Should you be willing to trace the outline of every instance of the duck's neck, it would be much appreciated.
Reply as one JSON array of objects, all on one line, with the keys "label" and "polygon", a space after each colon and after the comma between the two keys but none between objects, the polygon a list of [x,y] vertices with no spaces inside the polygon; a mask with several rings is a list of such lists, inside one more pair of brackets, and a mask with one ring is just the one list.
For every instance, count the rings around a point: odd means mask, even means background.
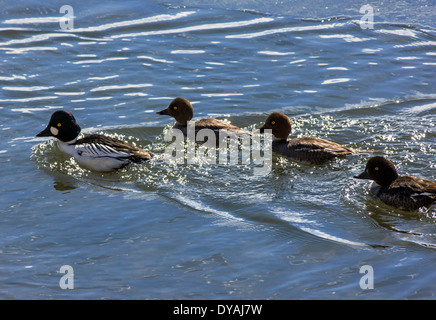
[{"label": "duck's neck", "polygon": [[76,137],[75,138],[71,140],[65,141],[58,139],[58,142],[64,144],[71,145],[76,143],[78,139],[78,136]]},{"label": "duck's neck", "polygon": [[195,123],[195,122],[190,120],[193,118],[189,119],[176,119],[176,124],[174,125],[182,127],[187,127],[188,125],[189,124],[194,125]]},{"label": "duck's neck", "polygon": [[176,126],[185,127],[187,127],[187,121],[180,121],[176,120]]},{"label": "duck's neck", "polygon": [[274,136],[273,142],[276,143],[286,143],[288,141],[287,138],[278,138]]},{"label": "duck's neck", "polygon": [[387,187],[391,185],[393,181],[394,182],[399,176],[398,173],[394,171],[384,177],[383,178],[374,180],[377,184],[383,187]]}]

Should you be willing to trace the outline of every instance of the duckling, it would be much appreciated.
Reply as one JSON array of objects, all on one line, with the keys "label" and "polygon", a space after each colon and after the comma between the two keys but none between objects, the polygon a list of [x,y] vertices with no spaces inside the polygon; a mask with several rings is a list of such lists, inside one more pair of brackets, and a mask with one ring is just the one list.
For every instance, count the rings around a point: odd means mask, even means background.
[{"label": "duckling", "polygon": [[373,181],[371,188],[371,193],[385,203],[396,208],[407,211],[414,211],[422,207],[429,207],[436,202],[436,182],[418,177],[410,176],[399,176],[395,166],[390,160],[380,156],[376,156],[368,160],[364,172],[353,177],[357,179],[368,179]]},{"label": "duckling", "polygon": [[264,129],[271,129],[274,137],[272,145],[273,151],[277,152],[290,158],[315,164],[320,164],[337,157],[340,157],[362,152],[362,151],[350,148],[331,141],[315,137],[301,137],[288,140],[288,137],[292,131],[291,121],[287,116],[281,113],[275,112],[268,116],[264,124],[260,129],[260,133],[264,133]]},{"label": "duckling", "polygon": [[75,158],[80,165],[91,170],[106,172],[119,169],[133,162],[136,163],[151,159],[153,156],[146,151],[137,147],[117,139],[108,136],[97,134],[88,135],[78,139],[81,129],[72,113],[62,110],[53,113],[47,127],[36,135],[38,137],[47,137],[51,136],[58,139],[58,146],[61,151]]}]

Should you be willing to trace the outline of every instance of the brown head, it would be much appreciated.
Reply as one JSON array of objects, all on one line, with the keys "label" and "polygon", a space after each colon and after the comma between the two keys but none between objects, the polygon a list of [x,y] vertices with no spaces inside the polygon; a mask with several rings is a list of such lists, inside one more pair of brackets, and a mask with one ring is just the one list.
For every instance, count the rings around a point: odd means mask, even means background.
[{"label": "brown head", "polygon": [[174,118],[179,125],[187,125],[187,122],[193,118],[193,108],[191,103],[187,99],[179,97],[173,100],[166,109],[157,112],[157,114],[162,115],[168,115]]},{"label": "brown head", "polygon": [[393,163],[385,158],[380,156],[377,156],[372,158],[368,161],[364,172],[353,177],[359,179],[367,179],[375,181],[378,185],[383,186],[389,186],[394,180],[398,178],[398,174],[395,167]]},{"label": "brown head", "polygon": [[260,133],[263,133],[265,129],[271,129],[273,134],[276,139],[283,140],[287,139],[292,130],[291,122],[289,118],[285,115],[281,113],[275,112],[270,114],[266,120],[264,125],[260,129]]}]

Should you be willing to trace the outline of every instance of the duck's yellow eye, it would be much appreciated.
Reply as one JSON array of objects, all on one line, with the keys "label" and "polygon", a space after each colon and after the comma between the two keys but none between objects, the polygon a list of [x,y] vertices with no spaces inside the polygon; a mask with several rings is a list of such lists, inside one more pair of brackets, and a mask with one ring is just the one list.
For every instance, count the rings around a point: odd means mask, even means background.
[{"label": "duck's yellow eye", "polygon": [[379,167],[375,167],[374,170],[377,171],[379,170]]},{"label": "duck's yellow eye", "polygon": [[175,106],[174,105],[173,110],[177,110],[177,106]]},{"label": "duck's yellow eye", "polygon": [[271,121],[271,125],[275,125],[275,121]]},{"label": "duck's yellow eye", "polygon": [[59,123],[58,122],[57,127],[61,127],[62,125],[63,124]]}]

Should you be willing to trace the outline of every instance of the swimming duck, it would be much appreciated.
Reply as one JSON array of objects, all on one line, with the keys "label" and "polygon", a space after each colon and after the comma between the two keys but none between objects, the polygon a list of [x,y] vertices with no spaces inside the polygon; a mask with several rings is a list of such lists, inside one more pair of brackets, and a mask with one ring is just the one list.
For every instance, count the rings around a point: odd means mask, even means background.
[{"label": "swimming duck", "polygon": [[[175,118],[176,122],[173,127],[173,128],[181,130],[186,137],[187,131],[188,122],[192,119],[194,114],[192,105],[189,100],[181,97],[177,97],[171,102],[167,108],[157,112],[157,114],[162,115],[168,115]],[[207,118],[195,121],[195,133],[202,129],[210,129],[214,131],[217,137],[218,137],[220,130],[226,130],[227,132],[239,135],[242,134],[251,134],[250,132],[239,128],[238,127],[217,119],[211,118]]]},{"label": "swimming duck", "polygon": [[436,182],[418,177],[410,176],[399,176],[394,164],[389,160],[381,156],[377,156],[372,158],[368,161],[364,172],[353,177],[357,179],[368,179],[374,181],[371,187],[371,193],[385,203],[396,208],[407,211],[414,211],[422,207],[429,207],[436,202]]},{"label": "swimming duck", "polygon": [[147,152],[137,147],[117,139],[111,137],[98,134],[91,134],[78,139],[81,129],[71,112],[61,110],[54,112],[51,117],[47,127],[35,136],[40,137],[45,137],[52,136],[58,139],[58,146],[61,151],[74,157],[80,165],[88,169],[98,171],[112,171],[123,167],[132,162],[138,163],[142,161],[151,159],[152,156]]},{"label": "swimming duck", "polygon": [[291,121],[287,116],[281,113],[275,112],[268,116],[264,124],[260,129],[260,133],[264,133],[264,129],[271,129],[274,137],[272,144],[273,151],[297,160],[308,162],[314,164],[320,164],[333,158],[361,152],[361,151],[346,147],[334,142],[315,137],[300,137],[288,140],[288,136],[292,131]]}]

